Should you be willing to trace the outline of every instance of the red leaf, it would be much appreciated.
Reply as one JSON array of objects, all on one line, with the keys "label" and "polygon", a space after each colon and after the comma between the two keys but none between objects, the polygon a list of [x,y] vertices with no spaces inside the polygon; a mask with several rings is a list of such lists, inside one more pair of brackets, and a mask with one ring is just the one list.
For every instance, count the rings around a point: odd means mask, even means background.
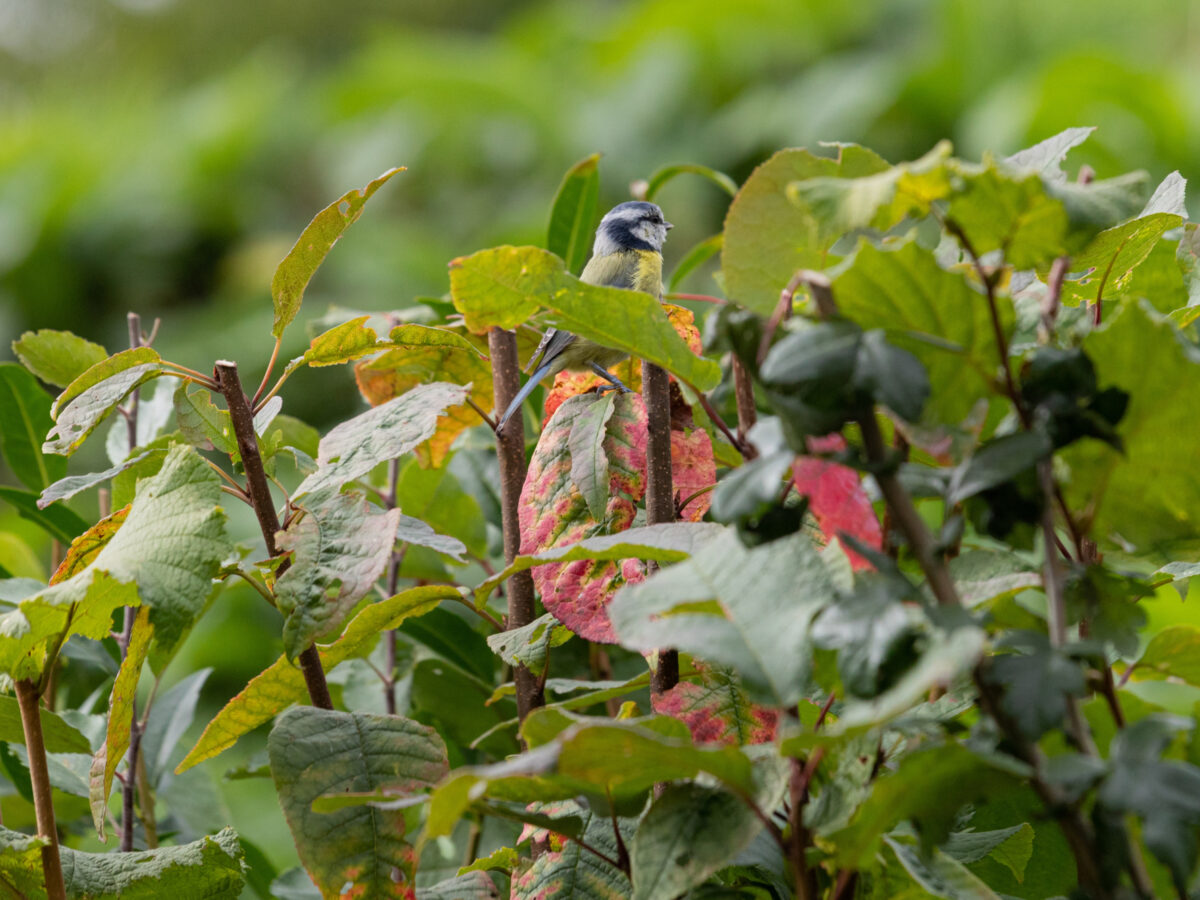
[{"label": "red leaf", "polygon": [[[866,545],[878,549],[882,549],[882,529],[873,507],[862,486],[858,473],[853,469],[828,460],[811,457],[799,457],[793,465],[793,481],[798,492],[809,497],[811,511],[827,540],[831,540],[841,533],[846,533]],[[830,453],[845,448],[847,442],[837,433],[808,439],[808,449],[815,453]],[[845,548],[854,570],[871,569],[871,564],[850,549]]]},{"label": "red leaf", "polygon": [[739,745],[766,743],[775,739],[778,720],[778,711],[750,703],[732,675],[723,670],[697,666],[701,670],[699,683],[682,682],[663,694],[651,696],[654,712],[674,717],[686,723],[696,744]]}]

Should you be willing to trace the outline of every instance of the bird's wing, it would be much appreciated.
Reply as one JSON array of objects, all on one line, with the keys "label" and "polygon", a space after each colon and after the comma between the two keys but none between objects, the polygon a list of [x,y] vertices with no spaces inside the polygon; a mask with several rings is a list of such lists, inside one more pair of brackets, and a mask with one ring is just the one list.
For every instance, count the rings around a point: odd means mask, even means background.
[{"label": "bird's wing", "polygon": [[576,336],[569,332],[558,329],[550,329],[543,340],[543,346],[539,363],[544,366],[550,363],[564,351],[566,347],[576,340]]}]

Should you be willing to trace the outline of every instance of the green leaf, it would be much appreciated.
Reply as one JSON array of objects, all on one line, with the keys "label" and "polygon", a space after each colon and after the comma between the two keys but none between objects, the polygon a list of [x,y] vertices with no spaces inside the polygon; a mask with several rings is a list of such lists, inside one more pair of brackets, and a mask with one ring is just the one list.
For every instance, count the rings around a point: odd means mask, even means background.
[{"label": "green leaf", "polygon": [[[39,706],[39,712],[45,749],[49,753],[91,753],[91,747],[86,737],[76,728],[52,711]],[[0,695],[0,741],[17,744],[25,744],[25,739],[16,697]]]},{"label": "green leaf", "polygon": [[1067,447],[1058,457],[1067,462],[1070,473],[1063,486],[1071,509],[1092,510],[1092,531],[1099,540],[1117,537],[1127,546],[1164,550],[1172,546],[1195,548],[1200,530],[1200,483],[1192,477],[1194,410],[1200,408],[1200,369],[1177,337],[1173,326],[1130,304],[1086,337],[1083,350],[1097,363],[1100,384],[1114,385],[1130,393],[1129,407],[1118,430],[1126,451],[1123,455],[1101,441],[1084,440]]},{"label": "green leaf", "polygon": [[650,900],[661,897],[675,897],[702,883],[712,874],[726,865],[751,841],[763,825],[745,803],[725,790],[685,782],[668,785],[641,821],[629,850],[634,900]]},{"label": "green leaf", "polygon": [[[176,900],[236,900],[241,894],[245,880],[243,853],[237,834],[229,827],[216,834],[188,844],[127,853],[89,853],[61,847],[60,852],[67,896],[103,900],[155,900],[166,896]],[[33,898],[45,896],[41,854],[42,839],[0,828],[0,882],[8,884],[17,892],[16,896]]]},{"label": "green leaf", "polygon": [[[63,478],[48,486],[36,499],[36,508],[45,510],[57,501],[65,500],[82,491],[112,479],[122,472],[145,460],[154,451],[146,450],[103,471]],[[67,510],[64,506],[55,509]]]},{"label": "green leaf", "polygon": [[1200,224],[1188,223],[1184,229],[1176,253],[1176,258],[1187,292],[1187,308],[1192,309],[1200,305]]},{"label": "green leaf", "polygon": [[32,492],[6,486],[0,485],[0,498],[14,507],[21,517],[33,522],[55,539],[65,544],[70,544],[75,537],[87,530],[87,523],[76,513],[64,505],[50,505],[44,508],[40,498]]},{"label": "green leaf", "polygon": [[179,429],[186,441],[202,449],[212,448],[231,457],[239,452],[229,412],[216,406],[209,391],[205,389],[190,390],[189,382],[181,382],[174,393],[174,405]]},{"label": "green leaf", "polygon": [[439,416],[449,407],[463,402],[468,392],[464,386],[436,382],[419,386],[394,399],[339,424],[321,439],[317,472],[307,477],[293,493],[293,500],[327,488],[339,488],[346,483],[364,476],[380,463],[393,459],[411,451],[434,434]]},{"label": "green leaf", "polygon": [[1143,206],[1148,192],[1148,175],[1144,170],[1108,179],[1084,183],[1069,181],[1047,181],[1046,188],[1048,193],[1062,201],[1068,215],[1071,231],[1068,237],[1068,251],[1078,253],[1097,232],[1135,216]]},{"label": "green leaf", "polygon": [[644,200],[651,201],[666,183],[682,174],[692,174],[697,175],[711,182],[731,197],[737,196],[738,188],[736,182],[726,174],[706,166],[695,164],[677,164],[664,167],[658,170],[648,179],[644,192]]},{"label": "green leaf", "polygon": [[66,461],[56,456],[43,456],[42,445],[44,437],[53,425],[50,414],[51,400],[32,375],[14,363],[2,362],[0,366],[0,449],[7,464],[20,481],[33,491],[40,491],[66,474]]},{"label": "green leaf", "polygon": [[584,284],[566,272],[562,260],[536,247],[498,247],[451,262],[451,291],[456,308],[463,314],[468,328],[477,333],[493,326],[513,329],[542,307],[549,311],[551,323],[556,327],[661,366],[700,390],[709,390],[721,380],[717,363],[695,355],[675,330],[657,298],[638,291]]},{"label": "green leaf", "polygon": [[[59,398],[54,409],[55,425],[47,435],[42,447],[43,452],[70,456],[125,397],[150,380],[161,375],[163,368],[155,353],[152,361],[134,365],[128,364],[132,356],[124,360],[124,364],[115,372],[73,396],[69,403],[63,401],[77,385],[90,379],[99,370],[107,370],[124,354],[118,354],[82,374]],[[153,353],[148,347],[123,352],[136,355],[142,350]]]},{"label": "green leaf", "polygon": [[1079,663],[1067,657],[1060,649],[1052,647],[1044,636],[1029,632],[1013,632],[1013,641],[1023,652],[995,656],[990,659],[985,674],[988,681],[1004,687],[1001,705],[1024,735],[1035,741],[1048,731],[1060,726],[1066,714],[1067,696],[1081,696],[1085,688],[1084,672]]},{"label": "green leaf", "polygon": [[912,614],[892,588],[892,580],[879,576],[868,576],[856,580],[854,593],[841,598],[818,615],[812,626],[812,639],[817,646],[838,651],[838,672],[848,693],[861,698],[875,697],[896,680],[917,658],[915,645],[919,632],[920,619]]},{"label": "green leaf", "polygon": [[1079,279],[1064,281],[1062,300],[1066,305],[1075,305],[1081,302],[1093,303],[1118,292],[1128,281],[1134,269],[1146,259],[1165,232],[1182,224],[1181,215],[1166,213],[1153,213],[1103,231],[1093,239],[1085,249],[1071,259],[1071,271],[1083,273]]},{"label": "green leaf", "polygon": [[[883,250],[863,241],[849,265],[835,276],[833,288],[841,313],[865,329],[882,328],[891,343],[914,354],[928,370],[931,393],[928,415],[935,422],[958,423],[967,416],[980,394],[989,392],[998,372],[1000,361],[986,297],[971,289],[961,275],[941,269],[933,254],[911,241],[893,250]],[[1000,300],[1001,328],[1009,332],[1013,318],[1011,302]]]},{"label": "green leaf", "polygon": [[723,249],[724,245],[724,233],[717,233],[703,240],[690,249],[677,264],[669,279],[668,292],[672,293],[676,291],[681,283],[694,271]]},{"label": "green leaf", "polygon": [[568,444],[571,461],[571,479],[587,503],[588,510],[593,519],[601,522],[605,518],[610,486],[608,458],[604,448],[608,422],[615,408],[615,394],[611,391],[598,398],[574,419],[569,433]]},{"label": "green leaf", "polygon": [[109,355],[105,348],[67,331],[43,329],[36,332],[25,332],[12,345],[13,351],[24,367],[47,383],[64,388],[92,366],[106,359]]},{"label": "green leaf", "polygon": [[543,673],[550,649],[561,645],[571,638],[572,634],[569,629],[557,623],[553,616],[547,613],[527,625],[488,636],[487,642],[494,652],[512,666],[523,665],[539,676]]},{"label": "green leaf", "polygon": [[[571,898],[575,900],[628,900],[631,884],[620,870],[582,848],[578,841],[566,841],[560,850],[551,849],[542,853],[525,868],[512,872],[511,900],[539,900],[550,897]],[[603,853],[610,859],[617,859],[619,855],[612,820],[569,801],[540,808],[553,816],[557,830],[567,827],[556,824],[564,820],[571,822],[587,844]],[[617,820],[626,846],[632,838],[632,828],[628,820]]]},{"label": "green leaf", "polygon": [[462,872],[457,876],[426,887],[418,887],[416,893],[417,900],[487,900],[498,897],[498,893],[492,880],[482,871]]},{"label": "green leaf", "polygon": [[584,560],[619,560],[633,558],[665,563],[681,561],[725,531],[723,527],[710,523],[672,523],[634,528],[611,535],[603,535],[556,547],[535,554],[518,556],[508,567],[482,582],[474,591],[474,604],[480,608],[490,595],[501,583],[517,573],[545,563]]},{"label": "green leaf", "polygon": [[401,796],[428,790],[448,772],[446,748],[434,729],[400,717],[363,714],[299,707],[282,714],[267,739],[271,768],[278,795],[301,860],[326,899],[342,896],[346,885],[363,896],[395,896],[401,885],[412,885],[416,866],[415,851],[405,839],[404,818],[363,804],[324,814],[312,812],[313,800],[331,792],[364,792],[387,789]]},{"label": "green leaf", "polygon": [[366,203],[376,191],[403,168],[391,168],[359,190],[352,190],[316,215],[306,227],[290,251],[279,264],[272,279],[271,291],[274,307],[273,337],[280,339],[284,330],[296,317],[307,285],[333,246],[351,224],[358,220]]},{"label": "green leaf", "polygon": [[918,750],[903,757],[895,770],[880,777],[848,826],[827,836],[839,864],[859,868],[869,863],[885,834],[900,821],[914,820],[926,845],[938,845],[948,836],[950,828],[962,806],[1011,789],[1019,782],[1015,774],[957,744],[947,744]]},{"label": "green leaf", "polygon": [[556,194],[550,216],[546,247],[549,251],[563,259],[569,272],[579,273],[589,257],[595,228],[599,186],[598,164],[601,154],[592,154],[574,165],[566,174]]},{"label": "green leaf", "polygon": [[109,379],[129,369],[142,366],[158,364],[162,359],[157,352],[148,347],[141,347],[121,351],[91,366],[72,381],[56,399],[51,413],[56,420],[64,409],[82,394]]},{"label": "green leaf", "polygon": [[1032,269],[1042,264],[1048,264],[1063,253],[1068,219],[1062,202],[1048,195],[1039,176],[1013,177],[993,165],[979,171],[965,173],[960,187],[956,187],[948,205],[948,217],[965,235],[975,253],[982,255],[997,250],[1001,251],[1006,262],[1019,270]]},{"label": "green leaf", "polygon": [[[432,470],[422,468],[417,460],[410,460],[401,470],[397,493],[398,505],[407,515],[402,516],[397,534],[398,540],[405,540],[405,531],[416,527],[407,525],[409,518],[418,519],[448,540],[458,540],[474,556],[486,556],[488,552],[486,520],[475,498],[464,490],[457,477],[445,467]],[[439,547],[426,544],[439,552],[450,552],[450,545]]]},{"label": "green leaf", "polygon": [[1049,437],[1040,430],[1018,432],[994,439],[983,445],[965,461],[953,471],[948,490],[947,503],[954,504],[1011,480],[1049,456],[1053,448]]},{"label": "green leaf", "polygon": [[1001,900],[998,895],[960,862],[935,847],[929,854],[922,854],[918,848],[892,837],[884,837],[886,842],[909,875],[924,889],[935,896],[957,900]]},{"label": "green leaf", "polygon": [[824,268],[828,262],[825,252],[830,242],[820,240],[817,223],[811,215],[788,200],[787,188],[790,183],[819,176],[855,177],[888,170],[888,164],[872,152],[853,145],[839,147],[839,159],[819,157],[803,149],[783,149],[753,171],[730,205],[725,221],[722,257],[722,275],[726,294],[762,316],[770,314],[779,303],[780,294],[796,270],[803,268]]},{"label": "green leaf", "polygon": [[1027,588],[1042,585],[1042,576],[1029,562],[1015,553],[999,550],[971,549],[949,561],[950,571],[959,595],[965,605],[972,607],[1009,596]]},{"label": "green leaf", "polygon": [[149,623],[149,607],[143,606],[137,613],[126,654],[114,682],[110,697],[105,746],[94,756],[91,772],[90,802],[93,821],[101,841],[106,841],[105,828],[108,811],[108,802],[114,774],[118,765],[125,757],[129,747],[136,692],[141,671],[149,650],[155,627]]},{"label": "green leaf", "polygon": [[[807,536],[795,535],[749,550],[742,546],[733,530],[728,529],[700,553],[618,593],[607,610],[622,646],[645,652],[669,646],[737,670],[753,699],[774,706],[791,706],[806,694],[812,660],[811,621],[818,610],[833,600],[834,588],[826,568]],[[804,583],[804,592],[798,597],[793,585]]]},{"label": "green leaf", "polygon": [[[294,703],[302,703],[308,695],[302,671],[284,656],[280,656],[272,665],[260,673],[211,720],[194,746],[175,770],[177,774],[232,747],[240,737],[272,719],[276,714]],[[388,599],[364,607],[347,625],[341,636],[329,645],[317,645],[322,667],[327,672],[345,660],[368,653],[383,632],[397,628],[408,618],[422,615],[437,607],[441,600],[459,596],[457,589],[446,585],[432,585],[408,589]]]},{"label": "green leaf", "polygon": [[1100,788],[1099,803],[1112,810],[1135,813],[1142,818],[1142,837],[1148,849],[1170,870],[1178,892],[1183,895],[1197,858],[1197,830],[1200,826],[1200,768],[1182,761],[1160,758],[1181,725],[1192,727],[1190,722],[1161,715],[1151,715],[1130,725],[1115,737],[1110,748],[1110,774]]},{"label": "green leaf", "polygon": [[328,491],[310,495],[305,507],[307,513],[275,536],[280,552],[292,551],[292,564],[276,582],[275,593],[279,610],[286,616],[283,632],[285,652],[293,660],[317,638],[325,636],[339,627],[347,614],[374,586],[390,559],[400,515],[398,508],[383,512],[367,502],[361,493],[335,493]]},{"label": "green leaf", "polygon": [[1065,130],[1030,147],[1008,157],[1004,161],[1007,167],[1022,171],[1034,172],[1051,182],[1066,182],[1067,176],[1060,165],[1062,161],[1070,150],[1086,141],[1095,129],[1094,127],[1074,127]]},{"label": "green leaf", "polygon": [[118,579],[136,583],[141,602],[151,607],[150,620],[155,626],[153,664],[157,672],[174,651],[207,603],[220,565],[234,548],[226,533],[220,479],[193,448],[176,445],[168,453],[158,474],[141,481],[128,518],[91,564],[91,568],[107,571]]},{"label": "green leaf", "polygon": [[872,171],[849,177],[845,174],[811,177],[788,184],[787,196],[795,204],[809,213],[818,225],[820,234],[827,243],[844,234],[868,227],[885,231],[909,216],[922,217],[928,213],[932,203],[945,197],[951,190],[951,176],[947,165],[952,149],[948,141],[942,141],[920,159],[877,171]]},{"label": "green leaf", "polygon": [[1200,686],[1200,626],[1189,624],[1178,624],[1164,628],[1152,637],[1136,664],[1138,678],[1178,678],[1190,684]]}]

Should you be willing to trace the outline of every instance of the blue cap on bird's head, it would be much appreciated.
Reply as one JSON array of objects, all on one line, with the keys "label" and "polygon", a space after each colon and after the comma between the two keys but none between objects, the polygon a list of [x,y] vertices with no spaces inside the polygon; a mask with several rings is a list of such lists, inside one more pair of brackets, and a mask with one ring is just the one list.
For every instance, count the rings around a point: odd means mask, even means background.
[{"label": "blue cap on bird's head", "polygon": [[643,201],[626,201],[612,208],[603,218],[597,230],[593,254],[599,257],[623,250],[649,250],[660,253],[668,231],[674,226],[665,220],[661,209],[655,204]]}]

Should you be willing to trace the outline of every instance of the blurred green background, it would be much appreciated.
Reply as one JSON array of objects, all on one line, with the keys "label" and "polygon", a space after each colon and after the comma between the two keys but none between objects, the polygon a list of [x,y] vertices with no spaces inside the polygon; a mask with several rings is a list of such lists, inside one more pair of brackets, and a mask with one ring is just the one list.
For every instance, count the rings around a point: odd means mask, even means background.
[{"label": "blurred green background", "polygon": [[[1105,176],[1144,167],[1155,182],[1174,169],[1200,176],[1200,0],[884,0],[656,0],[553,2],[470,0],[324,3],[258,0],[0,0],[0,358],[11,358],[10,341],[28,328],[66,328],[118,350],[126,343],[125,312],[164,319],[156,347],[173,361],[206,371],[218,356],[239,360],[247,383],[256,383],[271,350],[269,282],[275,265],[316,210],[395,164],[409,167],[374,199],[311,285],[300,321],[316,319],[332,304],[368,310],[395,309],[447,290],[447,261],[495,243],[541,243],[554,191],[569,164],[601,151],[602,207],[628,197],[628,184],[671,162],[702,162],[741,180],[773,150],[825,141],[860,141],[894,161],[916,157],[945,137],[967,158],[1014,151],[1073,125],[1098,125],[1098,132],[1070,158]],[[207,664],[217,667],[204,692],[206,707],[225,700],[279,653],[277,615],[243,592],[229,591],[214,608],[173,668],[180,676]],[[674,180],[658,198],[677,227],[667,248],[668,269],[696,242],[720,230],[727,198],[703,180]],[[324,428],[362,408],[348,371],[326,369],[299,373],[287,387],[285,411]],[[290,848],[269,783],[260,780],[225,785],[239,827],[285,865]],[[0,533],[26,538],[45,567],[49,549],[37,531],[0,506]],[[104,468],[102,440],[92,440],[72,464],[72,473]],[[690,276],[683,289],[714,292],[710,266]],[[289,330],[283,357],[298,355],[307,338],[300,324]],[[254,534],[248,515],[230,525],[238,536]],[[94,516],[94,493],[77,506]]]}]

